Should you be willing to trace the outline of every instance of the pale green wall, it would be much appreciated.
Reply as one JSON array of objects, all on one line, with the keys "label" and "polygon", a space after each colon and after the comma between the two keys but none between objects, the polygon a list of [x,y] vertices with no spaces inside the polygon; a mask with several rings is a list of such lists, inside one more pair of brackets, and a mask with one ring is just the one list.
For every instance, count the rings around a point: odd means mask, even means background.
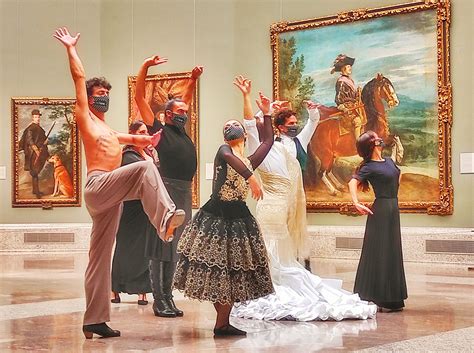
[{"label": "pale green wall", "polygon": [[[375,7],[399,3],[404,0],[348,0],[344,1],[322,0],[138,0],[20,0],[0,0],[1,51],[0,110],[5,129],[1,130],[0,165],[7,165],[7,180],[0,180],[1,223],[74,222],[90,222],[86,208],[56,208],[51,211],[11,208],[11,137],[10,96],[72,96],[74,92],[68,70],[64,49],[50,36],[57,26],[66,25],[73,31],[81,31],[79,50],[88,76],[104,75],[112,82],[111,108],[106,117],[113,128],[125,131],[128,111],[127,75],[135,74],[144,58],[157,53],[169,58],[167,65],[152,69],[150,73],[188,71],[196,64],[205,65],[205,71],[200,84],[200,133],[201,203],[206,202],[211,190],[211,182],[204,179],[204,165],[213,161],[215,151],[221,142],[221,127],[224,121],[241,115],[241,97],[231,83],[234,76],[242,72],[252,78],[254,91],[261,90],[270,95],[272,87],[271,51],[269,41],[269,25],[282,19],[290,21],[323,16],[354,8]],[[474,180],[473,175],[459,175],[459,153],[474,151],[472,116],[474,110],[472,58],[473,8],[471,0],[452,0],[451,67],[454,96],[453,157],[453,182],[455,190],[454,215],[447,217],[420,215],[402,215],[403,226],[425,226],[474,227]],[[309,224],[363,224],[364,218],[345,217],[335,214],[309,214]]]}]

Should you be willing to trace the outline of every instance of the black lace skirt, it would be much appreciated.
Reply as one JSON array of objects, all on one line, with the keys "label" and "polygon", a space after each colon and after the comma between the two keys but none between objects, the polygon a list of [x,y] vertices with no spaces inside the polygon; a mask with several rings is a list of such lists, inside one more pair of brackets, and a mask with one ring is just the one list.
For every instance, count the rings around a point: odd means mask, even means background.
[{"label": "black lace skirt", "polygon": [[271,279],[265,245],[258,224],[243,201],[228,202],[214,199],[210,199],[197,213],[182,233],[178,246],[178,252],[180,256],[174,279],[174,286],[188,297],[195,299],[228,304],[250,300],[265,296],[274,291]]}]

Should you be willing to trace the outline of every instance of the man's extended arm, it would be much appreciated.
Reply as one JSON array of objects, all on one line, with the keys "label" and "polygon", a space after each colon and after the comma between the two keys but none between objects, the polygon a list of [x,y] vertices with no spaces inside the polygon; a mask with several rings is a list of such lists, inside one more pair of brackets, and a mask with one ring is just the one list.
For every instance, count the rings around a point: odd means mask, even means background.
[{"label": "man's extended arm", "polygon": [[318,107],[320,105],[309,101],[305,101],[309,116],[307,121],[301,132],[296,136],[305,150],[311,139],[315,131],[320,119],[320,115]]},{"label": "man's extended arm", "polygon": [[155,118],[152,110],[145,98],[145,81],[149,67],[168,62],[166,58],[162,58],[158,56],[152,56],[154,57],[147,58],[142,65],[137,76],[135,98],[140,114],[142,118],[146,125],[152,126]]},{"label": "man's extended arm", "polygon": [[141,147],[146,147],[150,145],[157,146],[161,138],[161,130],[151,136],[145,135],[138,135],[115,132],[120,144],[133,145]]},{"label": "man's extended arm", "polygon": [[194,92],[198,78],[200,77],[203,72],[203,66],[198,66],[194,67],[191,74],[191,78],[190,78],[181,98],[188,106],[190,106],[192,102]]},{"label": "man's extended arm", "polygon": [[53,36],[59,40],[66,48],[68,56],[71,74],[73,80],[75,85],[76,97],[76,106],[75,111],[76,121],[81,132],[84,133],[86,129],[86,125],[89,121],[88,110],[89,112],[87,94],[85,82],[85,71],[81,61],[76,50],[76,46],[81,33],[77,33],[75,37],[71,36],[68,31],[64,26],[63,28],[58,28]]}]

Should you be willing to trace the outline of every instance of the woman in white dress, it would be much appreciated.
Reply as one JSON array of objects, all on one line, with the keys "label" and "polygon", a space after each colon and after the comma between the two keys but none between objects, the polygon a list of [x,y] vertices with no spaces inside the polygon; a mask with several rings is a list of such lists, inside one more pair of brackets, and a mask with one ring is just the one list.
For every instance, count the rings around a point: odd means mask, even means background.
[{"label": "woman in white dress", "polygon": [[[361,300],[358,295],[342,290],[342,280],[322,279],[306,270],[296,259],[305,257],[309,251],[306,230],[306,204],[300,164],[296,158],[296,150],[289,141],[296,136],[282,136],[281,142],[277,138],[266,158],[257,170],[261,178],[264,196],[257,204],[256,217],[262,232],[268,252],[271,275],[275,290],[275,293],[262,298],[234,305],[232,316],[268,320],[293,320],[302,321],[323,320],[364,319],[376,317],[377,306]],[[249,154],[260,144],[257,126],[259,118],[255,119],[252,112],[250,97],[251,87],[250,81],[242,77],[237,77],[234,83],[243,93],[244,101],[244,123],[247,133]],[[307,106],[310,118],[300,134],[300,142],[307,144],[317,125],[319,114],[316,103],[308,102]],[[282,132],[285,128],[276,126]]]}]

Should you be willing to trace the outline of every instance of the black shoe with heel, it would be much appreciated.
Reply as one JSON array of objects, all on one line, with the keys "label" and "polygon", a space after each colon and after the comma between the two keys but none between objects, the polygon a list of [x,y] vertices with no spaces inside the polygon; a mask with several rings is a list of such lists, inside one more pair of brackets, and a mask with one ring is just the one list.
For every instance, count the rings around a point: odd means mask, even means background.
[{"label": "black shoe with heel", "polygon": [[115,337],[119,337],[121,335],[120,331],[111,329],[105,322],[103,323],[97,324],[83,325],[82,329],[84,335],[86,339],[92,339],[94,333],[95,334],[100,336],[103,338]]},{"label": "black shoe with heel", "polygon": [[154,315],[160,317],[167,317],[172,318],[177,316],[175,312],[170,308],[166,300],[167,299],[155,299],[153,305],[153,307]]},{"label": "black shoe with heel", "polygon": [[118,293],[114,293],[114,298],[111,299],[111,303],[121,303],[121,299]]},{"label": "black shoe with heel", "polygon": [[244,336],[248,333],[235,327],[229,324],[230,325],[226,325],[219,328],[214,328],[214,335],[217,336]]},{"label": "black shoe with heel", "polygon": [[181,317],[184,316],[184,312],[178,308],[177,308],[175,303],[172,297],[166,299],[169,307],[174,311],[177,317]]}]

